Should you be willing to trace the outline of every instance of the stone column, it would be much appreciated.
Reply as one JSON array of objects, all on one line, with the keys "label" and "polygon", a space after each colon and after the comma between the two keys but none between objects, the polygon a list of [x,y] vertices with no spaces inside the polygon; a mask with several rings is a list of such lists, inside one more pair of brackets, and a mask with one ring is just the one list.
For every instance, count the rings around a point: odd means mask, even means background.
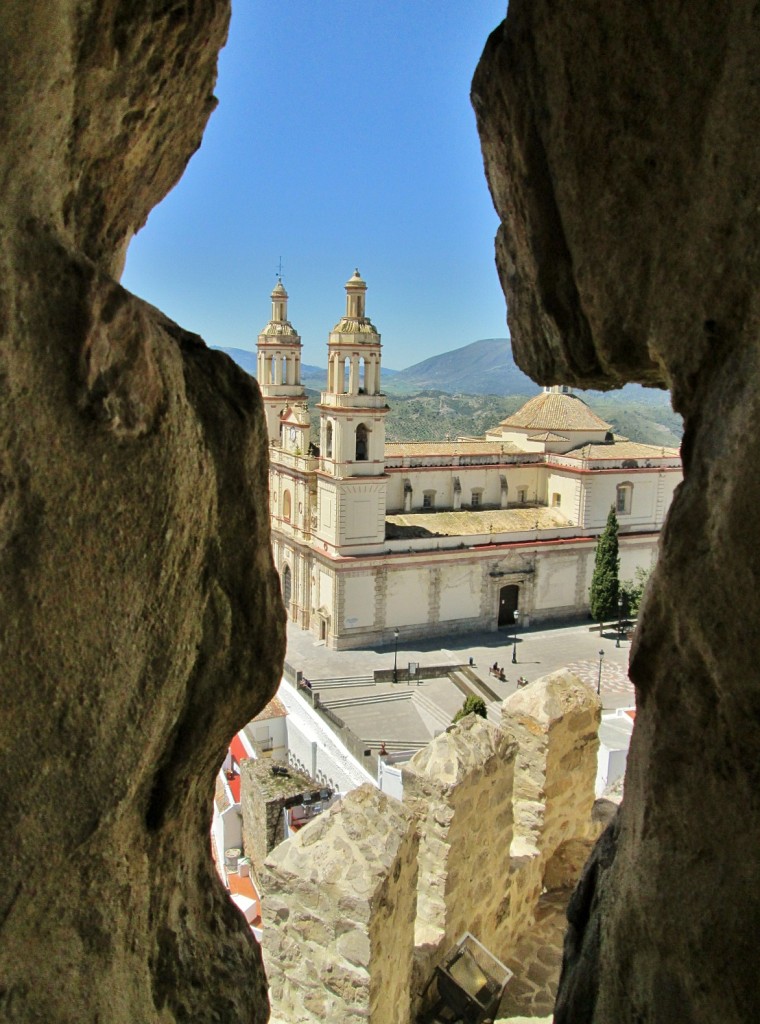
[{"label": "stone column", "polygon": [[359,388],[359,357],[353,354],[350,358],[349,387],[349,393],[352,395],[357,395]]},{"label": "stone column", "polygon": [[416,895],[418,838],[412,814],[397,801],[368,784],[348,794],[342,801],[280,846],[268,857],[261,877],[267,930],[264,955],[271,992],[273,1019],[289,1021],[339,1021],[343,1024],[409,1024],[411,977]]},{"label": "stone column", "polygon": [[418,1001],[431,974],[447,949],[469,930],[499,957],[509,950],[510,852],[513,825],[512,804],[513,777],[516,749],[503,732],[477,715],[469,715],[424,748],[402,769],[404,803],[419,819],[420,839],[417,919],[415,929],[415,962],[414,997]]}]

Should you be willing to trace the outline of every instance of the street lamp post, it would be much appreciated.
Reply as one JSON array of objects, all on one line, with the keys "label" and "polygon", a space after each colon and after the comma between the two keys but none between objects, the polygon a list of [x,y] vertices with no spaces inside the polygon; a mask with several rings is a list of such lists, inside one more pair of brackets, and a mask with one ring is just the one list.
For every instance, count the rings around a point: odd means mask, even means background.
[{"label": "street lamp post", "polygon": [[623,596],[621,593],[618,597],[618,627],[616,643],[616,648],[620,648],[620,644],[622,632],[622,623],[623,601]]},{"label": "street lamp post", "polygon": [[601,686],[602,670],[604,655],[604,650],[600,649],[599,652],[599,667],[597,689],[597,693],[600,697],[601,691]]},{"label": "street lamp post", "polygon": [[512,663],[515,664],[517,663],[516,647],[517,636],[517,632],[519,619],[519,610],[516,609],[514,612],[514,633],[513,642]]},{"label": "street lamp post", "polygon": [[398,649],[399,631],[397,627],[394,631],[394,639],[395,643],[394,652],[394,659],[393,682],[396,684],[398,680],[397,675],[397,657]]}]

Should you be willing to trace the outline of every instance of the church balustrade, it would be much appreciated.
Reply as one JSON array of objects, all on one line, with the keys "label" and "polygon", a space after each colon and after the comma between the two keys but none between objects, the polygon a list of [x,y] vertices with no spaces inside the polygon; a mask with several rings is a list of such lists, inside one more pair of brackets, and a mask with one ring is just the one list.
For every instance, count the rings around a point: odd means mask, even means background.
[{"label": "church balustrade", "polygon": [[301,472],[308,472],[315,471],[320,465],[321,460],[313,456],[299,454],[278,450],[276,457],[276,461],[279,466],[294,469]]}]

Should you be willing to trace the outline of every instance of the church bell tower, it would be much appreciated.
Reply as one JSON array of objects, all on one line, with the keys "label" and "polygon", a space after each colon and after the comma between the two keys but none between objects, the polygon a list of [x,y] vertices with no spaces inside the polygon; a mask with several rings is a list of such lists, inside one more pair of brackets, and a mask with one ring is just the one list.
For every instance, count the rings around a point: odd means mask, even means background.
[{"label": "church bell tower", "polygon": [[305,392],[301,380],[301,340],[288,319],[287,305],[289,296],[280,278],[271,294],[273,316],[258,336],[257,353],[257,378],[263,399],[269,443],[305,453],[308,449],[309,423]]},{"label": "church bell tower", "polygon": [[388,410],[386,396],[380,391],[381,349],[380,336],[365,311],[367,285],[357,269],[346,284],[346,312],[330,333],[328,343],[328,381],[320,403],[320,473],[318,487],[318,536],[325,549],[341,554],[362,553],[381,548],[385,538],[386,477],[384,460],[385,420]]}]

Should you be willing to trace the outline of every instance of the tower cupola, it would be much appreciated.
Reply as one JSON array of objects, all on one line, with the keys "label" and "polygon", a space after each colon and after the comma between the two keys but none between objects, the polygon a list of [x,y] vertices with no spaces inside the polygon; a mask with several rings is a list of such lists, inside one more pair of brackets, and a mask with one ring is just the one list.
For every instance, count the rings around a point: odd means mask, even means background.
[{"label": "tower cupola", "polygon": [[365,281],[361,277],[357,268],[352,276],[345,285],[346,291],[346,318],[359,320],[365,318],[365,300],[367,287]]},{"label": "tower cupola", "polygon": [[277,283],[271,294],[272,304],[272,312],[271,323],[288,323],[287,316],[287,305],[288,295],[280,278]]},{"label": "tower cupola", "polygon": [[305,393],[301,380],[301,339],[288,319],[288,294],[280,277],[271,293],[272,311],[271,318],[258,336],[257,353],[257,378],[264,402],[269,437],[271,442],[277,442],[281,436],[280,416],[292,405],[305,403]]}]

